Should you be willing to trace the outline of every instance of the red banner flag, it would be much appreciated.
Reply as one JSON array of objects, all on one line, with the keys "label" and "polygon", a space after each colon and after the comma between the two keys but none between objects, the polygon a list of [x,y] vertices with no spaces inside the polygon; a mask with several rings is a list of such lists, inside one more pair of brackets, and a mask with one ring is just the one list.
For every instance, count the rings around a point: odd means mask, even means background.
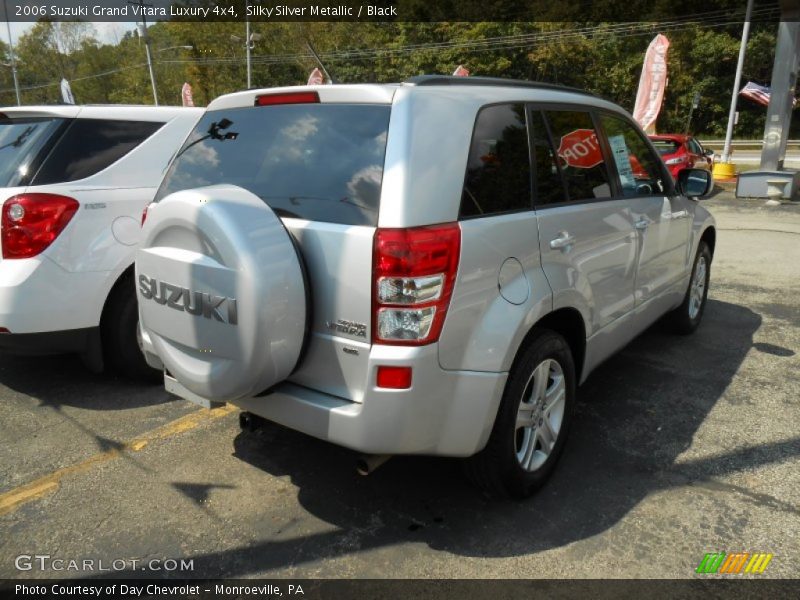
[{"label": "red banner flag", "polygon": [[659,34],[652,41],[646,53],[636,98],[633,117],[648,134],[654,134],[656,120],[660,111],[667,82],[667,51],[671,42],[663,35]]},{"label": "red banner flag", "polygon": [[319,68],[314,68],[310,75],[308,79],[307,85],[322,85],[324,82],[324,77],[322,73]]},{"label": "red banner flag", "polygon": [[181,93],[182,101],[182,105],[185,107],[194,107],[192,89],[191,85],[187,82],[185,82],[182,87]]}]

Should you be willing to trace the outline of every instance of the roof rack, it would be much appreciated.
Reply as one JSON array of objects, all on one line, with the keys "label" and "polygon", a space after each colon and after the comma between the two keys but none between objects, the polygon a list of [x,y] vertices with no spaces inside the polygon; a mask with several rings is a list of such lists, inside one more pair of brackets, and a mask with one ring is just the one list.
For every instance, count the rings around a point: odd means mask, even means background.
[{"label": "roof rack", "polygon": [[419,86],[435,86],[456,85],[479,86],[516,87],[534,89],[539,89],[570,92],[595,97],[599,97],[591,92],[577,88],[550,83],[501,78],[488,77],[429,75],[418,75],[405,80],[404,84]]}]

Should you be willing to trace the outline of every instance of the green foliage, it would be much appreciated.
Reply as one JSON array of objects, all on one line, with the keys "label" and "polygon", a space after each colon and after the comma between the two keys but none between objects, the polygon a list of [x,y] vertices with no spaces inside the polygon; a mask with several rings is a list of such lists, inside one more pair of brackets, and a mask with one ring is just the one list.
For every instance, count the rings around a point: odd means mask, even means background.
[{"label": "green foliage", "polygon": [[[397,22],[343,22],[255,22],[250,30],[260,36],[252,50],[253,84],[259,87],[303,84],[316,63],[305,45],[309,41],[321,56],[329,72],[339,82],[394,82],[422,73],[450,74],[461,63],[475,75],[541,80],[587,89],[632,110],[646,47],[659,31],[658,24],[643,30],[640,24],[581,22],[441,22],[419,23]],[[60,102],[60,78],[70,80],[76,99],[82,103],[153,103],[144,43],[135,31],[128,32],[117,44],[101,44],[90,24],[40,22],[19,39],[16,49],[24,104]],[[668,84],[657,130],[683,132],[695,91],[702,95],[700,107],[694,112],[691,131],[705,137],[721,137],[725,134],[742,25],[707,28],[689,24],[684,28],[664,31],[671,43],[668,55]],[[179,104],[183,82],[192,83],[196,105],[204,105],[222,94],[246,88],[245,23],[217,22],[159,22],[149,27],[160,103]],[[775,47],[776,24],[754,23],[748,46],[742,85],[748,80],[769,84]],[[758,138],[763,134],[765,108],[741,98],[736,136]],[[0,103],[15,104],[10,68],[0,70]],[[431,11],[430,3],[407,0],[419,11]],[[0,42],[0,53],[8,59],[8,47]],[[558,3],[547,3],[551,11],[558,11]],[[584,18],[594,18],[590,10]]]}]

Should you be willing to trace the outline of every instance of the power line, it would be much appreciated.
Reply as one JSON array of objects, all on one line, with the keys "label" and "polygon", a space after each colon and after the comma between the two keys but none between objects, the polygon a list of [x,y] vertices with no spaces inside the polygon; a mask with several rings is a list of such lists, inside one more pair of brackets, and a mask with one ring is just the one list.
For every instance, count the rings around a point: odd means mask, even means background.
[{"label": "power line", "polygon": [[[704,25],[708,27],[721,27],[739,25],[741,21],[715,21],[708,17],[701,20],[683,20],[656,24],[636,23],[627,23],[570,30],[562,30],[551,32],[537,32],[512,36],[501,36],[479,40],[436,42],[402,46],[397,48],[375,48],[322,52],[321,56],[328,59],[343,59],[376,58],[394,55],[409,54],[425,50],[473,49],[498,49],[530,46],[538,42],[561,41],[593,34],[606,36],[615,34],[620,38],[646,35],[656,31],[666,31],[683,28],[693,24]],[[252,59],[262,64],[280,63],[313,58],[308,52],[282,55],[257,56]],[[241,60],[236,57],[208,57],[208,58],[174,59],[162,61],[175,64],[191,63],[198,64],[215,64],[236,63]],[[769,12],[773,9],[765,9],[761,12]],[[722,15],[713,13],[714,18]],[[731,15],[724,14],[728,19]]]},{"label": "power line", "polygon": [[[142,63],[140,64],[132,65],[102,72],[95,74],[70,79],[71,82],[75,82],[103,77],[114,74],[135,69],[146,67],[147,63]],[[20,90],[28,90],[43,89],[49,87],[60,86],[60,81],[57,82],[45,83],[26,86],[22,86]],[[0,93],[11,91],[13,91],[13,88],[0,89]]]},{"label": "power line", "polygon": [[[385,57],[400,56],[427,51],[460,50],[467,53],[474,53],[525,48],[541,43],[555,43],[569,41],[576,38],[601,37],[629,38],[652,34],[657,31],[670,31],[700,25],[710,28],[718,28],[739,25],[741,20],[730,20],[738,14],[725,11],[715,11],[683,19],[654,23],[614,23],[566,30],[542,31],[511,35],[490,37],[477,40],[430,42],[411,44],[394,48],[370,48],[337,50],[320,53],[322,57],[331,60],[361,61]],[[254,56],[250,59],[255,64],[267,65],[292,63],[298,61],[307,61],[313,58],[309,51],[290,54]],[[240,63],[241,59],[236,57],[194,57],[190,59],[172,59],[158,61],[165,64],[228,65]],[[126,71],[146,67],[146,62],[77,78],[71,81],[81,81],[103,77]],[[779,15],[779,10],[773,7],[754,9],[752,18],[765,20]],[[59,81],[20,87],[23,90],[41,89],[61,85]],[[13,88],[0,89],[0,93],[13,92]]]}]

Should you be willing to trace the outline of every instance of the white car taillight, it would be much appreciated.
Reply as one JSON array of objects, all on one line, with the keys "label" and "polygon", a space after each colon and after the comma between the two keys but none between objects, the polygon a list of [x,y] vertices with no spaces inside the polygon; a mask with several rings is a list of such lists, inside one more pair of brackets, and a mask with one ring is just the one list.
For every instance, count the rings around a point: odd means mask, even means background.
[{"label": "white car taillight", "polygon": [[71,220],[79,208],[79,202],[72,198],[50,193],[24,193],[12,197],[5,201],[2,208],[2,254],[4,259],[16,259],[29,258],[39,254],[49,247]]},{"label": "white car taillight", "polygon": [[373,274],[374,283],[373,306],[373,339],[375,343],[406,345],[422,345],[432,343],[438,340],[452,293],[459,261],[460,245],[460,229],[457,223],[443,225],[405,229],[377,229],[374,241]]}]

